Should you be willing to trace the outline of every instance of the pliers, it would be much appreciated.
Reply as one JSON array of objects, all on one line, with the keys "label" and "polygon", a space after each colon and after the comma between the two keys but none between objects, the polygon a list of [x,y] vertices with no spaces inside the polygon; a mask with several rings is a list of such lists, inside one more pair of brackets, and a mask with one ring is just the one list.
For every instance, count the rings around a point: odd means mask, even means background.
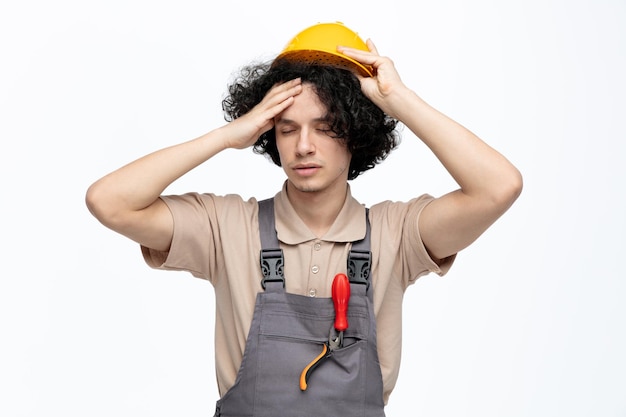
[{"label": "pliers", "polygon": [[343,346],[343,340],[344,332],[348,327],[347,313],[350,294],[350,282],[345,274],[339,273],[334,278],[332,285],[332,298],[335,311],[334,332],[332,328],[327,342],[323,344],[322,352],[307,365],[302,372],[300,378],[300,390],[305,391],[308,386],[308,380],[311,374],[323,361],[331,356],[334,350]]}]

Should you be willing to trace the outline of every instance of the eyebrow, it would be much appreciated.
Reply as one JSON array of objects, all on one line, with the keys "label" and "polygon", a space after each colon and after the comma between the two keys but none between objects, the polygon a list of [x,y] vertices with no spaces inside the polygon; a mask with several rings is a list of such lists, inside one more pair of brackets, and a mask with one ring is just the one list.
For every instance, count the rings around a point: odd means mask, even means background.
[{"label": "eyebrow", "polygon": [[[299,124],[293,120],[279,116],[275,124],[277,125],[281,124],[282,125],[286,125],[288,124],[295,125]],[[321,122],[326,123],[330,122],[330,118],[326,115],[325,116],[316,118],[313,119],[312,122]]]}]

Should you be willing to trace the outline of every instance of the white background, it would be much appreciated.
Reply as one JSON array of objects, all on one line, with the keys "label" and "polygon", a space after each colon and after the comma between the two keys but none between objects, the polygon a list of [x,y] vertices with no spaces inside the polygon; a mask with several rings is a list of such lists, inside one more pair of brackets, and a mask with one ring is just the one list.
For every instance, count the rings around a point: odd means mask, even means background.
[{"label": "white background", "polygon": [[[217,396],[213,362],[213,291],[210,284],[186,274],[151,270],[143,263],[138,246],[100,225],[87,211],[83,197],[88,185],[106,173],[153,150],[193,138],[223,123],[221,102],[229,76],[248,61],[273,57],[297,31],[318,22],[339,21],[375,41],[381,53],[392,57],[405,82],[430,103],[472,130],[510,159],[524,174],[525,190],[512,209],[459,258],[447,277],[426,276],[408,290],[405,301],[405,339],[401,375],[386,412],[390,416],[570,416],[626,416],[626,318],[625,227],[626,3],[620,0],[432,1],[228,1],[46,1],[3,2],[0,8],[0,153],[2,265],[0,285],[0,415],[8,417],[81,416],[211,416]],[[406,200],[426,191],[437,196],[455,187],[446,173],[418,139],[405,129],[401,146],[380,166],[352,182],[353,194],[366,205],[385,199]],[[284,174],[263,158],[248,150],[223,153],[172,185],[168,192],[206,191],[266,197],[278,190]]]}]

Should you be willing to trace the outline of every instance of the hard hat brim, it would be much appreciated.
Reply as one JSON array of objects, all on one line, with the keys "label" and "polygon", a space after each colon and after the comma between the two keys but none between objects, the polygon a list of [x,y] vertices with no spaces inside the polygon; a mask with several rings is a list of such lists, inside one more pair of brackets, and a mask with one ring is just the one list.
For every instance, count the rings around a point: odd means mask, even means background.
[{"label": "hard hat brim", "polygon": [[333,23],[319,23],[303,30],[292,39],[275,60],[283,59],[299,61],[319,65],[328,65],[348,69],[366,77],[372,77],[374,72],[372,67],[363,64],[337,51],[339,45],[353,48],[368,51],[366,43],[354,32],[340,22]]},{"label": "hard hat brim", "polygon": [[277,61],[282,59],[308,63],[314,65],[331,66],[350,70],[351,71],[356,72],[365,77],[369,77],[373,76],[373,72],[370,66],[365,66],[358,62],[344,55],[338,53],[334,54],[325,51],[311,50],[300,50],[296,51],[290,51],[282,53],[276,58]]}]

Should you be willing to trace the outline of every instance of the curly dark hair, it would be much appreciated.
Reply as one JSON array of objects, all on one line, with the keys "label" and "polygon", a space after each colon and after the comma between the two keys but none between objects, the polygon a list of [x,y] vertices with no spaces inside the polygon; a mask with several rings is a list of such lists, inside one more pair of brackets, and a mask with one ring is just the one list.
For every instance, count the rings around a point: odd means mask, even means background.
[{"label": "curly dark hair", "polygon": [[[232,121],[248,112],[263,99],[266,94],[274,85],[300,77],[302,82],[312,85],[321,102],[328,110],[330,128],[337,138],[344,141],[352,156],[348,176],[349,181],[383,161],[398,145],[400,137],[396,128],[398,121],[387,115],[363,94],[358,78],[349,70],[326,65],[319,65],[283,59],[272,62],[254,64],[243,67],[236,78],[228,87],[228,94],[222,103],[226,121]],[[276,142],[275,129],[273,128],[260,136],[253,147],[255,153],[268,156],[276,165],[281,166]]]}]

